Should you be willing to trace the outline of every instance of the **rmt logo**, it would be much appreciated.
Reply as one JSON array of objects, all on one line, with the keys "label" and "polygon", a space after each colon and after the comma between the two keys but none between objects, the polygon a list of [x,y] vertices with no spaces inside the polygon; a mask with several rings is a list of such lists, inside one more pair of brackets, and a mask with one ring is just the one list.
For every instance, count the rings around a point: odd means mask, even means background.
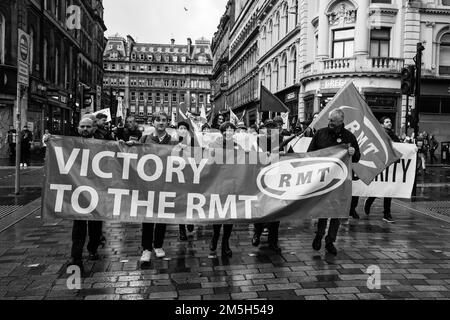
[{"label": "rmt logo", "polygon": [[66,14],[66,27],[70,30],[81,29],[81,9],[79,6],[75,5],[71,5],[67,7]]}]

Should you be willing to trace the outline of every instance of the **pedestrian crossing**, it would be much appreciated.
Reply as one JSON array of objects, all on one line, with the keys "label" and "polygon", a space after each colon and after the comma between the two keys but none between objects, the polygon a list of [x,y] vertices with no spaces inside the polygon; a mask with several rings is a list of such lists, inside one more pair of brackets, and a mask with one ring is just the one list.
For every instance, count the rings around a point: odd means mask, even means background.
[{"label": "pedestrian crossing", "polygon": [[0,208],[0,220],[4,218],[17,210],[23,207],[23,205],[1,205]]}]

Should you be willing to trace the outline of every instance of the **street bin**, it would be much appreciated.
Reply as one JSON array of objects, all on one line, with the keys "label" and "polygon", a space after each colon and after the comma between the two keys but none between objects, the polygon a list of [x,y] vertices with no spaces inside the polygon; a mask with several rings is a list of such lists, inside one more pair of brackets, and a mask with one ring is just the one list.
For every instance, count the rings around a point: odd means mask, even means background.
[{"label": "street bin", "polygon": [[441,158],[442,164],[449,164],[450,162],[450,142],[442,142],[441,145]]}]

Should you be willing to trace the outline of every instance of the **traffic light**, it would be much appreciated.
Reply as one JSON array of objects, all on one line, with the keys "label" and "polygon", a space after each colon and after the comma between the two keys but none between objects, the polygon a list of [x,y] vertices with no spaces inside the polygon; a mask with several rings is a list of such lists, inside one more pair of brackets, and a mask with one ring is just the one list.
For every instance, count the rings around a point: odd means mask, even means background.
[{"label": "traffic light", "polygon": [[91,91],[87,88],[83,88],[83,108],[87,108],[91,107],[92,101],[92,95]]},{"label": "traffic light", "polygon": [[403,94],[407,95],[411,95],[414,93],[415,85],[415,68],[412,64],[410,66],[403,68],[401,72],[401,90]]}]

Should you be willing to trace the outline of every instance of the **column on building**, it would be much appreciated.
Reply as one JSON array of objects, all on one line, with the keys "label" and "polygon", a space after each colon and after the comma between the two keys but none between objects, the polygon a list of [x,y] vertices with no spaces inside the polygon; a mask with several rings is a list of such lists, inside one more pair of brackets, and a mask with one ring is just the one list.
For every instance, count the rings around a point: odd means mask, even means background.
[{"label": "column on building", "polygon": [[328,42],[329,44],[329,27],[328,18],[326,14],[328,0],[320,0],[319,7],[319,32],[318,41],[319,39],[318,48],[318,59],[324,59],[329,57]]},{"label": "column on building", "polygon": [[368,16],[369,0],[358,0],[358,6],[356,23],[355,32],[355,55],[367,55],[368,53],[369,41],[370,33],[368,21]]}]

